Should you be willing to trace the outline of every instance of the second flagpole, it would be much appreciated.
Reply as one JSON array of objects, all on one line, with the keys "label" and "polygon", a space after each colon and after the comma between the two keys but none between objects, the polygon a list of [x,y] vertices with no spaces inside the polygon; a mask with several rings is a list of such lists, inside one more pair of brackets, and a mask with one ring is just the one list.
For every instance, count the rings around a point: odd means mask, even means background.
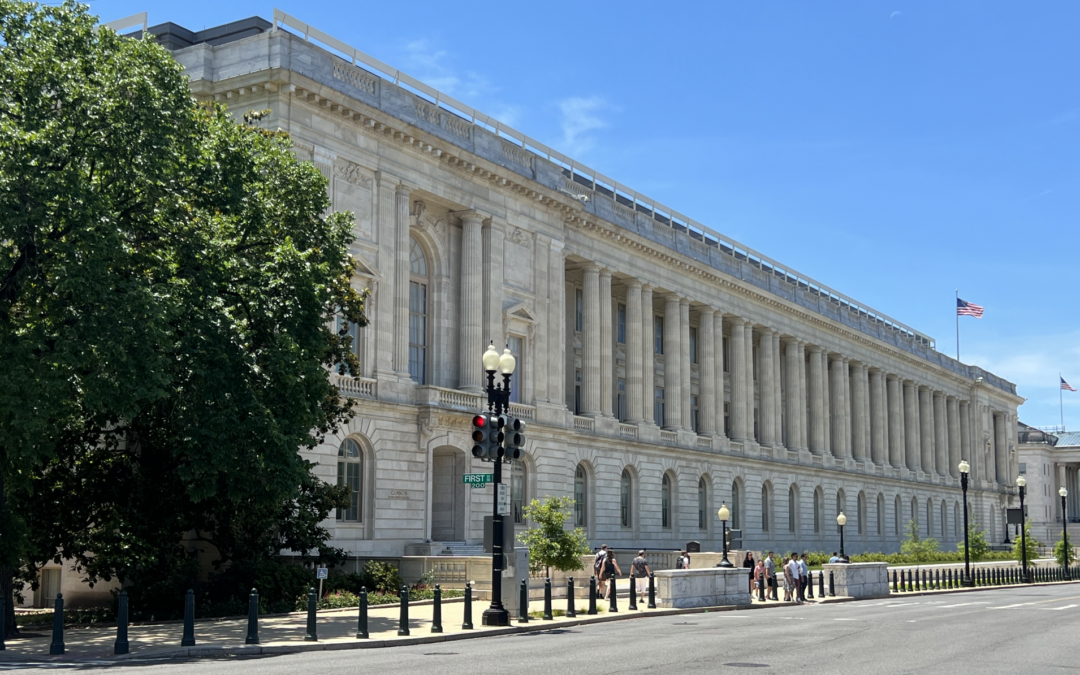
[{"label": "second flagpole", "polygon": [[960,360],[960,346],[959,323],[959,313],[957,308],[959,304],[958,289],[956,289],[956,301],[954,304],[954,312],[956,324],[956,358],[959,363]]}]

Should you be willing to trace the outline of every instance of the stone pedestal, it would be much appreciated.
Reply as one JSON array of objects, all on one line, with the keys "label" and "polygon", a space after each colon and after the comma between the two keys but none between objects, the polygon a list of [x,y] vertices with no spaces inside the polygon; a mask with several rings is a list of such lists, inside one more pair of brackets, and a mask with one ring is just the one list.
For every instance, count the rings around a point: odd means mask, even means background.
[{"label": "stone pedestal", "polygon": [[745,569],[737,568],[713,568],[678,570],[661,570],[655,572],[656,582],[657,606],[663,608],[683,608],[712,607],[730,605],[749,605],[751,601]]},{"label": "stone pedestal", "polygon": [[869,563],[829,564],[822,565],[826,576],[831,572],[834,578],[836,595],[857,598],[867,598],[884,597],[889,595],[888,563],[884,562],[871,562]]}]

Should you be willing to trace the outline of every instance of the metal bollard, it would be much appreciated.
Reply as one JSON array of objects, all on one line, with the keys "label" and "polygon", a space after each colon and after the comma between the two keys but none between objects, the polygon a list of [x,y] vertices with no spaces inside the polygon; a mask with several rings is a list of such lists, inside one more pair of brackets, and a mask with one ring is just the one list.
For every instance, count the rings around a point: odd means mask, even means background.
[{"label": "metal bollard", "polygon": [[65,652],[64,635],[64,621],[63,617],[64,609],[64,603],[62,593],[57,593],[54,606],[52,641],[50,645],[50,655],[63,655]]},{"label": "metal bollard", "polygon": [[249,598],[249,607],[247,635],[245,639],[245,644],[259,644],[258,625],[258,610],[259,600],[257,590],[252,588]]},{"label": "metal bollard", "polygon": [[807,598],[814,599],[814,593],[813,572],[808,572],[809,576],[807,584]]},{"label": "metal bollard", "polygon": [[308,595],[307,623],[305,641],[318,641],[317,630],[317,620],[316,616],[317,606],[317,594],[314,587],[310,587]]},{"label": "metal bollard", "polygon": [[927,570],[921,570],[922,590],[924,591],[928,590],[927,575]]},{"label": "metal bollard", "polygon": [[117,624],[117,636],[114,646],[114,655],[130,654],[128,635],[128,597],[126,591],[121,591],[118,601]]},{"label": "metal bollard", "polygon": [[399,621],[398,636],[406,636],[410,635],[409,626],[409,609],[408,605],[409,599],[409,593],[407,585],[402,585],[400,592],[400,604]]},{"label": "metal bollard", "polygon": [[829,576],[829,597],[835,597],[834,577],[834,573],[830,569]]},{"label": "metal bollard", "polygon": [[464,630],[469,630],[473,629],[472,616],[472,591],[471,582],[466,582],[464,601],[464,616],[462,628]]},{"label": "metal bollard", "polygon": [[590,577],[589,605],[587,613],[589,615],[597,615],[597,584],[595,575]]},{"label": "metal bollard", "polygon": [[369,637],[368,618],[368,599],[366,587],[362,587],[360,591],[357,630],[356,639],[366,639]]},{"label": "metal bollard", "polygon": [[896,570],[893,570],[892,574],[893,590],[894,593],[898,592],[898,575]]},{"label": "metal bollard", "polygon": [[647,608],[652,609],[656,609],[655,594],[655,574],[650,574],[649,581],[649,586],[648,590],[649,594],[649,598]]},{"label": "metal bollard", "polygon": [[613,613],[618,612],[616,585],[616,577],[612,576],[609,580],[608,588],[609,604],[609,612]]},{"label": "metal bollard", "polygon": [[544,599],[543,620],[553,620],[551,586],[551,582],[550,577],[545,577],[544,594]]},{"label": "metal bollard", "polygon": [[758,589],[759,601],[764,602],[767,600],[767,596],[765,590],[767,580],[765,579],[763,574],[763,578],[760,580]]},{"label": "metal bollard", "polygon": [[916,589],[914,577],[915,576],[915,572],[911,570],[908,570],[907,579],[907,588],[908,592],[914,592]]},{"label": "metal bollard", "polygon": [[819,597],[823,600],[826,596],[825,589],[825,580],[824,571],[819,573]]},{"label": "metal bollard", "polygon": [[528,580],[522,578],[519,589],[519,612],[518,623],[528,623],[529,619],[529,595]]},{"label": "metal bollard", "polygon": [[567,602],[566,617],[576,617],[577,615],[575,607],[575,603],[574,582],[573,577],[568,577],[567,588]]},{"label": "metal bollard", "polygon": [[433,617],[431,631],[433,633],[443,633],[441,610],[441,588],[439,584],[436,584],[434,589],[433,612]]},{"label": "metal bollard", "polygon": [[935,570],[935,590],[942,590],[942,574],[940,570]]},{"label": "metal bollard", "polygon": [[184,623],[181,647],[195,646],[196,642],[194,634],[194,593],[193,589],[188,589],[185,598]]},{"label": "metal bollard", "polygon": [[629,579],[629,600],[628,609],[633,610],[637,610],[636,578],[631,575]]}]

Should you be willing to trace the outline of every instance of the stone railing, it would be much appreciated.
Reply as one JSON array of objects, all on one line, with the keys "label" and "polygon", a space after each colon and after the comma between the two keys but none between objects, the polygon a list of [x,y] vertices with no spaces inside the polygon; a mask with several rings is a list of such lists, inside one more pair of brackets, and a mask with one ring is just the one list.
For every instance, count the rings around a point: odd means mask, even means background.
[{"label": "stone railing", "polygon": [[661,430],[660,435],[661,442],[670,445],[677,445],[678,435],[676,432],[665,431]]},{"label": "stone railing", "polygon": [[620,436],[625,438],[636,439],[638,438],[638,430],[637,426],[628,424],[620,424]]},{"label": "stone railing", "polygon": [[438,392],[438,405],[442,407],[457,408],[473,411],[481,409],[484,403],[484,397],[480,394],[450,389],[440,388],[435,388]]},{"label": "stone railing", "polygon": [[535,419],[535,407],[517,403],[510,403],[510,415],[519,418],[530,421]]},{"label": "stone railing", "polygon": [[573,419],[573,425],[575,429],[579,430],[592,432],[595,429],[594,420],[588,417],[574,416]]},{"label": "stone railing", "polygon": [[698,436],[696,440],[696,444],[698,448],[712,449],[713,445],[713,440],[711,437],[703,436]]},{"label": "stone railing", "polygon": [[376,384],[376,379],[364,378],[357,378],[332,372],[330,375],[330,382],[338,387],[340,394],[347,397],[356,397],[373,399],[377,398]]}]

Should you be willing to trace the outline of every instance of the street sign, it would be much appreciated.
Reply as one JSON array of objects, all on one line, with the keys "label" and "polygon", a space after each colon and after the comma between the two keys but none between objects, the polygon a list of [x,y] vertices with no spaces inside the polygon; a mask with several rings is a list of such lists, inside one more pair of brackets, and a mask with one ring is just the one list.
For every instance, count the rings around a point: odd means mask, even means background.
[{"label": "street sign", "polygon": [[317,568],[317,579],[322,580],[328,579],[328,568],[322,567]]},{"label": "street sign", "polygon": [[486,486],[486,484],[491,483],[493,478],[493,474],[485,474],[476,473],[472,474],[463,474],[463,483],[470,484],[472,488],[482,488]]},{"label": "street sign", "polygon": [[508,487],[506,484],[501,483],[497,485],[497,493],[498,513],[503,516],[510,515],[510,497]]}]

